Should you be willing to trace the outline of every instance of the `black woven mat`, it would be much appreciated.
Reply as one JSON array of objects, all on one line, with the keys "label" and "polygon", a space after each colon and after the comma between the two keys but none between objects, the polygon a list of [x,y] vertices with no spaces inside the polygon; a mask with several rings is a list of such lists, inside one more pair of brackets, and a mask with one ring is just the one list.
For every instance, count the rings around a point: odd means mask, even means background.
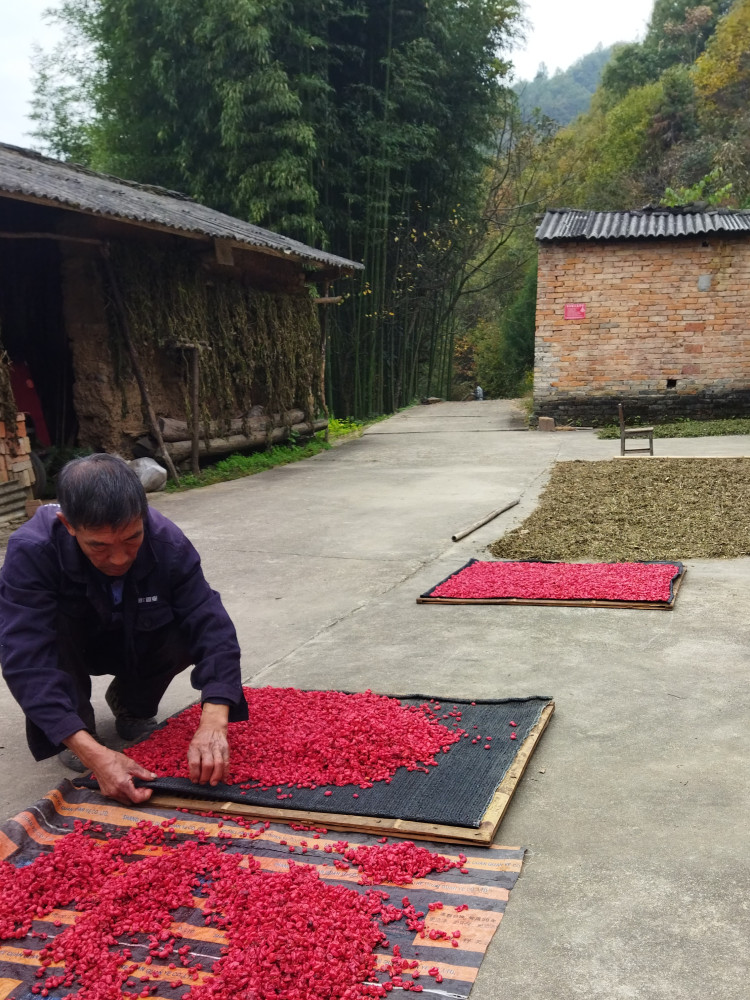
[{"label": "black woven mat", "polygon": [[[159,778],[151,782],[136,782],[164,793],[224,802],[229,801],[277,808],[382,817],[473,828],[478,828],[495,791],[503,779],[524,740],[539,719],[550,697],[538,697],[471,702],[454,699],[440,700],[443,713],[451,712],[456,705],[462,713],[460,724],[471,736],[452,745],[447,753],[440,754],[438,766],[430,767],[428,774],[399,769],[388,784],[377,781],[372,788],[364,789],[354,785],[313,789],[282,788],[283,792],[292,792],[292,797],[278,800],[276,789],[264,792],[259,789],[242,790],[238,785],[197,785],[184,778]],[[428,696],[415,695],[399,699],[406,704],[419,704],[429,700]],[[98,788],[96,782],[89,779],[74,779],[77,787]],[[486,736],[491,736],[491,749],[485,750]],[[470,741],[478,735],[484,738],[475,745]],[[509,739],[512,732],[516,733],[516,740]]]}]

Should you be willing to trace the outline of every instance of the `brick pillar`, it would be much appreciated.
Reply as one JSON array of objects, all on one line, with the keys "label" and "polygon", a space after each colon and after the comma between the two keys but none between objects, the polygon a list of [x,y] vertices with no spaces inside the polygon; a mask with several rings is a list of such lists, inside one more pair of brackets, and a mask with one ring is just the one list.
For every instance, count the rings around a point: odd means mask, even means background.
[{"label": "brick pillar", "polygon": [[31,487],[35,480],[30,456],[31,450],[30,441],[26,434],[25,414],[17,413],[15,427],[0,420],[0,484],[15,480],[30,491],[27,495],[31,496]]}]

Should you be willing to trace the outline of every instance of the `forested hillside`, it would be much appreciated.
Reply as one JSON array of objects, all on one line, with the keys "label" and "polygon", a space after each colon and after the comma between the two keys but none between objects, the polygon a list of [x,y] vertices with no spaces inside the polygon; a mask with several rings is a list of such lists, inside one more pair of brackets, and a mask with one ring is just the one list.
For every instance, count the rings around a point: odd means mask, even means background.
[{"label": "forested hillside", "polygon": [[[47,152],[123,176],[180,189],[210,205],[366,263],[364,275],[341,288],[346,301],[330,311],[329,403],[340,417],[389,412],[423,394],[465,396],[478,380],[490,395],[514,395],[526,385],[533,362],[535,279],[534,219],[547,206],[616,209],[694,201],[750,207],[750,0],[656,0],[644,41],[616,47],[594,86],[608,52],[590,53],[564,74],[540,75],[522,94],[521,107],[541,106],[542,115],[524,114],[510,85],[510,67],[504,57],[521,28],[521,0],[295,0],[63,0],[59,15],[68,32],[63,47],[39,59],[35,106],[38,141]],[[589,107],[561,129],[553,119],[563,122],[595,86]]]},{"label": "forested hillside", "polygon": [[603,68],[609,60],[612,52],[611,47],[604,48],[600,45],[592,52],[582,57],[566,70],[557,70],[550,76],[547,67],[542,64],[533,80],[517,82],[513,88],[518,97],[521,113],[526,120],[537,110],[561,126],[567,125],[580,114],[588,110],[591,99],[599,84]]},{"label": "forested hillside", "polygon": [[357,416],[390,411],[422,394],[449,392],[457,303],[475,273],[497,281],[488,270],[522,214],[530,220],[533,209],[515,189],[528,151],[506,83],[509,67],[502,58],[519,26],[520,0],[326,0],[123,0],[63,0],[59,16],[68,31],[65,45],[39,60],[35,108],[38,139],[47,151],[118,175],[182,190],[210,205],[366,263],[364,277],[341,289],[347,301],[329,314],[331,403],[336,414]]},{"label": "forested hillside", "polygon": [[750,165],[750,110],[746,102],[750,77],[750,0],[703,0],[656,0],[645,41],[618,47],[605,70],[589,111],[560,133],[551,147],[547,167],[559,187],[558,204],[597,209],[633,208],[646,204],[674,204],[696,200],[744,207],[750,196],[748,169]]},{"label": "forested hillside", "polygon": [[[644,42],[616,46],[587,111],[557,133],[540,152],[535,193],[541,206],[608,210],[639,208],[647,204],[673,206],[694,202],[750,209],[750,0],[656,0]],[[531,255],[527,284],[502,304],[493,322],[486,317],[467,329],[463,351],[474,359],[473,374],[494,394],[510,393],[524,385],[520,364],[533,365],[534,311],[528,292],[535,266]]]}]

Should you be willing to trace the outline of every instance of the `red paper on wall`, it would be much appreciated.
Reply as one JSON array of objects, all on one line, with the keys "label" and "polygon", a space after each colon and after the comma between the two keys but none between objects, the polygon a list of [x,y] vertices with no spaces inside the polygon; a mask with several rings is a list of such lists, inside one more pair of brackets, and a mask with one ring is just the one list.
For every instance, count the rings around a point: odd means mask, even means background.
[{"label": "red paper on wall", "polygon": [[585,303],[566,303],[564,307],[564,318],[567,320],[584,319],[586,315],[586,307]]}]

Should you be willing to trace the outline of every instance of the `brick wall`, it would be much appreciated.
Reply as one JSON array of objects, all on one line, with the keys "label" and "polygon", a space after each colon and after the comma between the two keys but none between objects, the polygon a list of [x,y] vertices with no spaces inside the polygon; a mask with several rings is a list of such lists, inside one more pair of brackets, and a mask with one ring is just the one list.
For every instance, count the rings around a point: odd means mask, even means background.
[{"label": "brick wall", "polygon": [[16,425],[9,425],[4,421],[0,421],[0,483],[5,483],[15,479],[24,487],[30,488],[34,482],[34,477],[30,456],[31,450],[30,441],[26,434],[25,415],[19,412]]},{"label": "brick wall", "polygon": [[[618,401],[625,403],[627,417],[658,418],[671,415],[713,416],[746,414],[750,409],[750,237],[707,237],[661,240],[540,244],[534,387],[535,412],[562,420],[616,420]],[[586,314],[584,319],[564,320],[565,303],[585,303]]]}]

